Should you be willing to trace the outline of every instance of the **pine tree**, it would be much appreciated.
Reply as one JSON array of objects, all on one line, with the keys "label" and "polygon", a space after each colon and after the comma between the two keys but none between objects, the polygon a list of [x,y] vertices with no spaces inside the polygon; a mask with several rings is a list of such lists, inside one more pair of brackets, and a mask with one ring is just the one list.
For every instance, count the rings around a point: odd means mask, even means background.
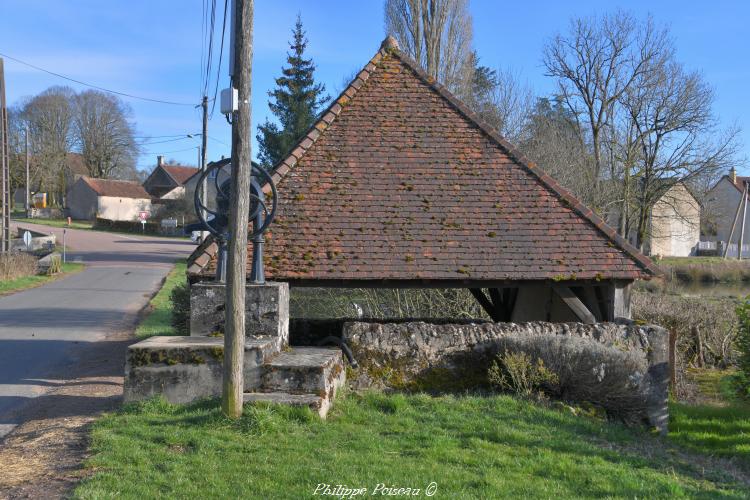
[{"label": "pine tree", "polygon": [[287,53],[287,67],[282,68],[282,76],[275,80],[277,88],[269,92],[269,108],[278,120],[281,126],[266,119],[265,123],[258,127],[257,139],[259,144],[259,152],[258,159],[263,166],[270,167],[282,160],[296,143],[313,124],[321,108],[328,100],[328,96],[324,95],[325,89],[324,85],[315,83],[314,76],[315,65],[312,60],[303,58],[308,41],[299,14],[293,32],[293,40],[290,44],[291,53]]}]

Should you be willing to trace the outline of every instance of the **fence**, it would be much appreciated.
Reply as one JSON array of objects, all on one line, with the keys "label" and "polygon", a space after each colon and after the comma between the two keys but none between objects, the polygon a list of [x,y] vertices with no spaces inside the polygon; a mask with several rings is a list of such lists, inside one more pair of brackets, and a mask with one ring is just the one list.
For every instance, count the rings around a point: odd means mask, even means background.
[{"label": "fence", "polygon": [[[716,242],[706,241],[698,242],[698,255],[716,255],[723,256],[727,246],[726,242],[720,241]],[[738,257],[738,243],[732,243],[728,245],[727,257],[734,258]],[[750,258],[750,244],[742,244],[742,259]]]}]

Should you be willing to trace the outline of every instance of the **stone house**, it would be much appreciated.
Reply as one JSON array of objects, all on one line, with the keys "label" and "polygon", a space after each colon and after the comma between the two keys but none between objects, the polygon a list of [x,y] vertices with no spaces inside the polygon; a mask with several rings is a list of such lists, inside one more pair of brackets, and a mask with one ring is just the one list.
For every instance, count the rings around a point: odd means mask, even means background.
[{"label": "stone house", "polygon": [[[289,287],[468,288],[493,321],[573,321],[592,323],[630,317],[630,288],[633,281],[661,274],[657,267],[606,223],[516,149],[399,49],[390,36],[371,60],[272,173],[278,189],[278,211],[266,237],[264,260],[267,279],[289,283]],[[190,282],[213,279],[217,258],[217,243],[208,237],[187,260]]]},{"label": "stone house", "polygon": [[163,162],[163,156],[157,156],[157,166],[143,183],[144,188],[152,198],[163,200],[172,200],[184,198],[186,195],[186,183],[200,171],[196,167],[180,165],[168,165]]},{"label": "stone house", "polygon": [[652,255],[686,257],[687,256],[696,255],[700,238],[701,204],[683,182],[678,182],[670,187],[654,204],[651,210],[649,221],[648,253]]},{"label": "stone house", "polygon": [[96,179],[81,175],[68,192],[68,206],[69,214],[73,219],[90,220],[97,218],[119,221],[136,221],[141,211],[152,212],[152,205],[150,196],[138,182],[106,179]]},{"label": "stone house", "polygon": [[[728,242],[733,223],[739,207],[746,184],[750,183],[750,177],[738,176],[733,167],[728,175],[724,175],[708,192],[706,198],[704,214],[705,233],[704,240],[715,242]],[[739,243],[742,218],[741,212],[730,243],[735,244]],[[746,231],[746,241],[750,238]]]},{"label": "stone house", "polygon": [[[648,215],[645,240],[643,246],[646,255],[666,257],[668,256],[681,257],[696,255],[700,239],[702,206],[685,183],[681,181],[665,183],[664,191],[653,205]],[[609,211],[606,218],[614,227],[619,223],[620,212],[616,206]],[[628,241],[633,245],[637,244],[637,230],[633,227],[628,235]]]}]

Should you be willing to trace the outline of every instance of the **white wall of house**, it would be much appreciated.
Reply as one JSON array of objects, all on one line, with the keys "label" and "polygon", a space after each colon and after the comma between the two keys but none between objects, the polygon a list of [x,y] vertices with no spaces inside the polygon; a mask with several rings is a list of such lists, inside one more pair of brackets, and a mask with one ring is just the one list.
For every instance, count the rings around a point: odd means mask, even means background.
[{"label": "white wall of house", "polygon": [[700,237],[700,226],[701,208],[699,203],[681,182],[671,187],[654,205],[651,212],[650,225],[650,254],[654,255],[683,257],[695,254]]},{"label": "white wall of house", "polygon": [[161,196],[160,199],[167,200],[182,199],[185,195],[186,191],[184,186],[178,186]]},{"label": "white wall of house", "polygon": [[98,195],[86,182],[79,178],[69,190],[67,195],[68,209],[70,217],[77,220],[93,220],[96,216],[98,209]]},{"label": "white wall of house", "polygon": [[[738,205],[742,198],[742,194],[732,182],[727,177],[723,177],[708,193],[705,205],[705,218],[709,226],[715,228],[716,234],[709,234],[704,237],[708,241],[728,241],[729,236]],[[741,222],[742,213],[740,217],[731,242],[736,243],[739,239],[739,226]]]},{"label": "white wall of house", "polygon": [[121,221],[133,221],[138,219],[139,212],[144,211],[152,212],[152,207],[150,199],[126,198],[103,196],[98,196],[98,204],[97,217],[105,219]]}]

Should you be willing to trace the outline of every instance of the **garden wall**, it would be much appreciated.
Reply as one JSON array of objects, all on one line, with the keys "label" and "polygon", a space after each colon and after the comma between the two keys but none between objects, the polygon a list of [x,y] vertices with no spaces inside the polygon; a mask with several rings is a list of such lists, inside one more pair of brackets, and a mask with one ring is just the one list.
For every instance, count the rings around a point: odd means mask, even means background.
[{"label": "garden wall", "polygon": [[609,413],[628,419],[638,418],[661,430],[666,430],[669,375],[668,364],[668,332],[660,327],[603,323],[595,324],[530,322],[522,323],[437,324],[424,322],[396,323],[349,322],[344,324],[342,333],[360,366],[353,382],[358,387],[373,386],[412,390],[450,390],[473,389],[487,384],[487,370],[499,352],[525,352],[538,359],[559,376],[559,384],[545,389],[563,400],[589,402],[602,406]]}]

